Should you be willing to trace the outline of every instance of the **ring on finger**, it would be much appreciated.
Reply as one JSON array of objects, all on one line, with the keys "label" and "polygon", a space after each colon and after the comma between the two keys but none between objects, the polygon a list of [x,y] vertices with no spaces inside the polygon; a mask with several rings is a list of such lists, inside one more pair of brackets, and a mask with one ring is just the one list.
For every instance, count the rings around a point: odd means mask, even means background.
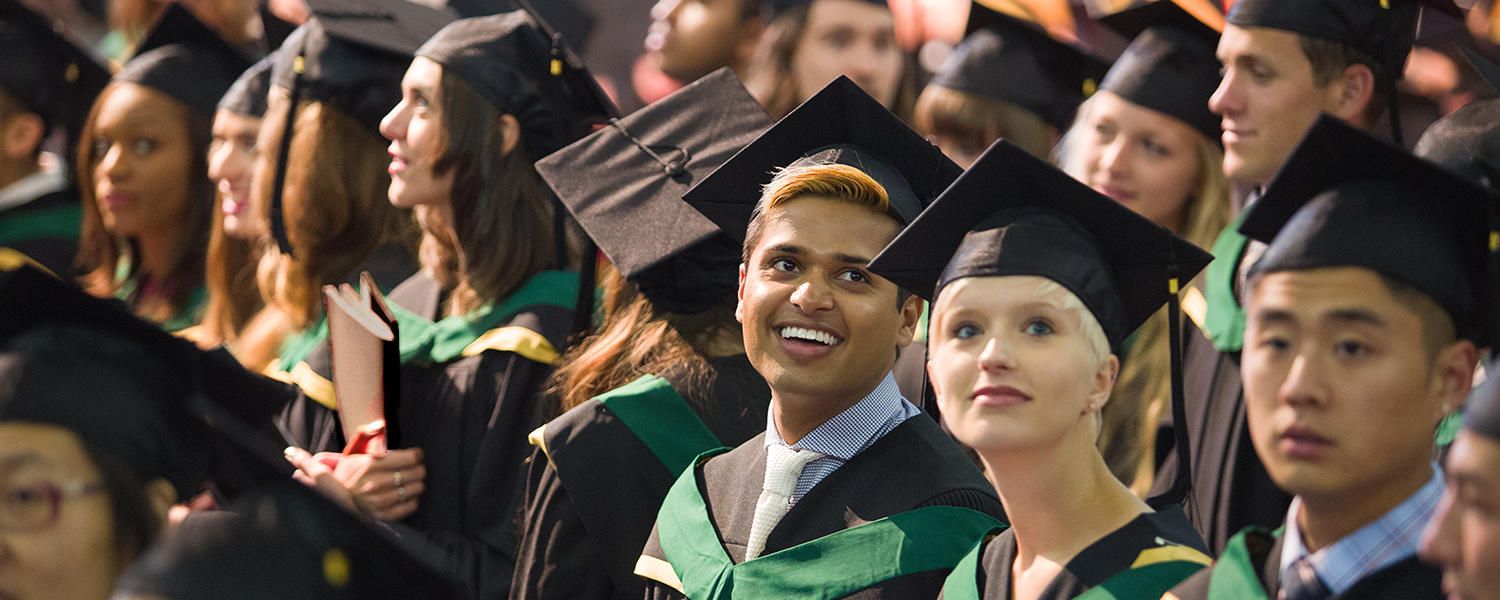
[{"label": "ring on finger", "polygon": [[398,497],[397,500],[397,504],[404,504],[408,500],[404,485],[398,485],[397,490]]},{"label": "ring on finger", "polygon": [[401,471],[398,470],[393,473],[393,482],[395,486],[399,488],[403,487],[403,479]]}]

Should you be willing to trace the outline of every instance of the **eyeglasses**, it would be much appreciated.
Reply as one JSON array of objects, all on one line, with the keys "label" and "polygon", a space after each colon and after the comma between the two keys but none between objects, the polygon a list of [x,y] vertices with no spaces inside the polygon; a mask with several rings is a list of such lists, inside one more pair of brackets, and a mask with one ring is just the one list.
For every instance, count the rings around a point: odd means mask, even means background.
[{"label": "eyeglasses", "polygon": [[64,484],[40,483],[23,485],[0,482],[0,531],[29,531],[44,528],[56,522],[63,501],[70,498],[89,495],[105,491],[101,483],[75,480]]}]

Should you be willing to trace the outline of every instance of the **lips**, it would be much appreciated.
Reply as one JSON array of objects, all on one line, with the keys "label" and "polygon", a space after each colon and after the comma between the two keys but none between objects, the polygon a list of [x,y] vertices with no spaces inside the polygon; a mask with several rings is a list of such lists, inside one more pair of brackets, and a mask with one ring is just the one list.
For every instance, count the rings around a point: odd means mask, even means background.
[{"label": "lips", "polygon": [[1094,186],[1101,193],[1120,203],[1125,203],[1135,199],[1135,193],[1117,186],[1106,184]]},{"label": "lips", "polygon": [[976,389],[970,398],[976,406],[998,407],[1005,407],[1023,404],[1032,400],[1031,396],[1014,387],[1003,385],[999,386],[986,386]]},{"label": "lips", "polygon": [[845,341],[842,336],[826,328],[809,324],[784,324],[773,328],[781,342],[782,348],[788,355],[805,360],[820,358],[831,353]]},{"label": "lips", "polygon": [[130,193],[118,191],[111,191],[102,196],[102,202],[106,209],[112,211],[116,211],[124,209],[135,202],[135,195]]},{"label": "lips", "polygon": [[1294,425],[1281,432],[1278,436],[1278,448],[1291,459],[1309,460],[1319,458],[1334,446],[1333,440],[1322,436],[1310,428]]},{"label": "lips", "polygon": [[388,167],[388,173],[391,175],[396,175],[405,170],[408,164],[407,159],[403,156],[392,150],[387,152],[391,156],[391,161]]},{"label": "lips", "polygon": [[1254,132],[1250,130],[1237,129],[1229,127],[1223,127],[1221,137],[1224,144],[1228,145],[1244,141],[1254,135]]}]

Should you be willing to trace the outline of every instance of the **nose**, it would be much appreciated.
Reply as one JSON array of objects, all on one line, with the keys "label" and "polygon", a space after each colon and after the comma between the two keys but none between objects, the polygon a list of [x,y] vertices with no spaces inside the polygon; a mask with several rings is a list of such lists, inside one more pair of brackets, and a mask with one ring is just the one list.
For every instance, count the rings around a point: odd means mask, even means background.
[{"label": "nose", "polygon": [[800,312],[811,313],[833,309],[832,295],[825,284],[820,283],[816,278],[808,278],[794,289],[790,301]]},{"label": "nose", "polygon": [[1323,404],[1326,399],[1326,390],[1318,373],[1322,371],[1311,358],[1304,354],[1300,354],[1293,359],[1285,380],[1279,388],[1279,398],[1283,403],[1298,407],[1313,407]]},{"label": "nose", "polygon": [[1113,178],[1118,179],[1127,176],[1130,172],[1128,145],[1124,135],[1117,135],[1114,140],[1105,145],[1100,154],[1100,161],[1099,168],[1107,173]]},{"label": "nose", "polygon": [[95,169],[96,177],[103,176],[114,178],[118,178],[128,172],[128,161],[125,156],[124,146],[120,144],[111,144],[98,159]]},{"label": "nose", "polygon": [[1218,86],[1210,98],[1208,106],[1215,115],[1227,116],[1237,113],[1243,109],[1243,100],[1239,88],[1237,75],[1233,71],[1229,71],[1222,77]]},{"label": "nose", "polygon": [[1456,564],[1460,562],[1459,557],[1461,546],[1461,532],[1455,507],[1457,492],[1455,488],[1451,486],[1446,489],[1438,507],[1424,531],[1420,541],[1419,554],[1424,561],[1439,565]]},{"label": "nose", "polygon": [[409,119],[408,102],[403,99],[380,121],[379,131],[385,137],[393,141],[399,141],[404,139]]},{"label": "nose", "polygon": [[1000,372],[1010,370],[1015,368],[1014,358],[1009,352],[1008,344],[998,336],[992,336],[983,348],[978,358],[981,370],[987,372]]},{"label": "nose", "polygon": [[226,140],[211,145],[211,149],[208,162],[208,174],[209,178],[216,181],[228,178],[226,170],[230,155],[232,152],[231,143]]}]

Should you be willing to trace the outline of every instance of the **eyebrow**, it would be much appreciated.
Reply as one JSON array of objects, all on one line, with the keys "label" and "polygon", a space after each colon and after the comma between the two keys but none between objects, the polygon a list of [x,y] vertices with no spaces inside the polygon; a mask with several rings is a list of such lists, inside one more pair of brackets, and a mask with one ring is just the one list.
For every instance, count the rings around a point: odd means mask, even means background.
[{"label": "eyebrow", "polygon": [[[1350,324],[1361,324],[1382,327],[1386,326],[1386,321],[1372,311],[1362,308],[1340,308],[1326,311],[1320,315],[1320,319],[1337,323]],[[1254,313],[1257,320],[1266,323],[1294,323],[1298,321],[1292,311],[1280,309],[1262,309]]]},{"label": "eyebrow", "polygon": [[[767,253],[773,253],[799,255],[806,255],[812,253],[804,247],[792,244],[776,244],[767,249]],[[872,259],[845,253],[833,253],[833,258],[840,263],[852,264],[867,265]]]},{"label": "eyebrow", "polygon": [[28,451],[0,456],[0,469],[10,470],[25,465],[45,462],[39,454]]}]

